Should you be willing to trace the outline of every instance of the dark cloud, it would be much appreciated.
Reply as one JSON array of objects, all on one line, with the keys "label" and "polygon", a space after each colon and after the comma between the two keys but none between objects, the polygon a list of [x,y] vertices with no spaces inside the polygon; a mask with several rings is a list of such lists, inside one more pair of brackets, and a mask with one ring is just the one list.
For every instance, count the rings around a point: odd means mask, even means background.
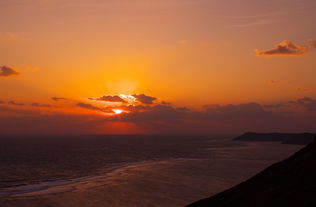
[{"label": "dark cloud", "polygon": [[[115,108],[121,109],[126,112],[119,115],[108,116],[93,114],[84,116],[80,116],[69,114],[56,114],[45,115],[37,114],[35,109],[28,112],[27,110],[16,110],[17,107],[5,108],[3,104],[0,107],[0,114],[12,113],[16,116],[9,118],[0,116],[0,132],[23,132],[30,133],[36,132],[57,133],[96,133],[96,128],[106,134],[106,129],[116,133],[120,133],[122,129],[113,127],[121,126],[122,123],[134,126],[138,129],[142,129],[146,133],[238,133],[245,131],[291,131],[289,132],[301,131],[316,130],[316,114],[309,111],[316,111],[316,99],[306,97],[293,101],[285,103],[270,105],[263,105],[255,102],[251,103],[220,105],[207,105],[200,111],[187,108],[181,108],[166,104],[147,104],[125,105]],[[87,103],[78,103],[77,106],[87,109],[111,113],[113,108],[109,107],[104,109]],[[287,107],[292,104],[303,106],[306,110],[301,111],[301,107],[296,111],[296,107]],[[284,113],[285,110],[271,110],[271,108],[282,108],[283,106],[292,113]],[[77,132],[76,127],[81,127]],[[112,126],[107,128],[104,126]]]},{"label": "dark cloud", "polygon": [[263,106],[257,103],[247,103],[243,104],[239,104],[233,105],[235,104],[223,105],[224,106],[218,105],[211,105],[205,106],[207,112],[204,114],[211,118],[230,119],[232,118],[237,119],[239,118],[244,119],[246,118],[255,119],[259,117],[261,118],[265,117],[272,116],[271,112],[266,111]]},{"label": "dark cloud", "polygon": [[278,85],[281,83],[279,81],[273,80],[267,80],[266,83],[272,85]]},{"label": "dark cloud", "polygon": [[305,88],[297,87],[297,90],[301,92],[306,92],[310,90],[306,88]]},{"label": "dark cloud", "polygon": [[138,101],[143,104],[153,104],[156,99],[157,101],[157,98],[155,97],[148,96],[144,94],[133,94],[135,95],[131,95],[137,99],[137,101]]},{"label": "dark cloud", "polygon": [[170,105],[171,103],[170,102],[162,101],[161,104],[166,105]]},{"label": "dark cloud", "polygon": [[22,103],[18,103],[14,101],[10,101],[6,103],[9,103],[7,104],[18,106],[23,106],[26,104]]},{"label": "dark cloud", "polygon": [[36,107],[46,107],[49,108],[53,106],[48,104],[47,104],[33,103],[32,102],[31,106]]},{"label": "dark cloud", "polygon": [[286,105],[284,104],[268,104],[263,106],[266,108],[279,108],[286,107]]},{"label": "dark cloud", "polygon": [[310,47],[312,48],[316,48],[316,40],[309,40],[307,41]]},{"label": "dark cloud", "polygon": [[297,104],[302,106],[306,108],[309,111],[316,111],[316,99],[314,99],[309,97],[306,97],[299,99],[295,101],[290,101],[289,103],[293,104]]},{"label": "dark cloud", "polygon": [[12,68],[5,66],[0,66],[0,77],[6,77],[15,75],[19,75],[19,73]]},{"label": "dark cloud", "polygon": [[131,111],[131,113],[127,113],[122,115],[120,118],[121,120],[134,122],[134,121],[138,122],[139,121],[155,121],[172,120],[184,118],[187,116],[190,111],[189,109],[185,108],[176,108],[171,106],[158,104],[159,105],[149,106],[132,106],[126,107],[126,109]]},{"label": "dark cloud", "polygon": [[233,104],[221,106],[222,105],[208,105],[204,107],[206,111],[195,111],[188,108],[183,108],[175,107],[168,105],[159,104],[152,106],[131,106],[124,108],[131,112],[125,114],[120,117],[120,120],[131,121],[172,121],[184,119],[191,120],[201,120],[205,121],[210,120],[237,119],[254,119],[275,116],[270,112],[265,110],[263,106],[259,104],[255,103],[248,103],[244,104],[234,105]]},{"label": "dark cloud", "polygon": [[52,100],[57,101],[68,100],[66,98],[60,97],[51,97]]},{"label": "dark cloud", "polygon": [[[110,102],[122,103],[127,104],[134,101],[135,100],[127,100],[127,98],[122,97],[118,95],[105,95],[100,97],[94,98],[89,98],[89,100],[99,101]],[[157,98],[156,97],[148,96],[144,94],[135,94],[131,95],[132,99],[133,97],[137,100],[136,101],[142,104],[148,105],[153,104],[156,99],[157,101]]]},{"label": "dark cloud", "polygon": [[48,104],[43,104],[35,102],[30,104],[17,102],[12,100],[7,102],[1,101],[0,100],[0,104],[4,104],[16,106],[25,106],[27,105],[35,107],[46,107],[48,108],[53,107],[52,105]]},{"label": "dark cloud", "polygon": [[124,99],[117,95],[104,95],[104,96],[96,98],[88,98],[91,100],[102,101],[109,102],[113,102],[126,103],[126,101]]},{"label": "dark cloud", "polygon": [[[305,129],[306,130],[311,128],[316,129],[316,126],[312,127],[308,119],[300,117],[295,117],[292,113],[276,112],[272,112],[265,109],[265,106],[257,103],[247,103],[243,104],[215,105],[206,105],[204,111],[197,111],[186,108],[179,108],[168,105],[164,105],[160,104],[152,106],[143,106],[136,108],[129,107],[130,113],[126,113],[120,116],[114,117],[110,120],[119,121],[123,121],[133,123],[154,133],[171,133],[175,132],[180,133],[208,133],[239,132],[251,130],[256,131],[288,131]],[[311,119],[316,121],[316,116]]]},{"label": "dark cloud", "polygon": [[36,115],[40,114],[40,112],[36,110],[28,110],[17,108],[12,108],[5,106],[0,106],[0,114],[3,115],[3,114],[16,115],[20,116],[21,115]]},{"label": "dark cloud", "polygon": [[82,108],[93,110],[103,110],[98,107],[94,106],[90,104],[84,103],[77,103],[77,107],[78,106]]},{"label": "dark cloud", "polygon": [[257,50],[256,51],[257,56],[299,56],[305,54],[308,50],[308,46],[303,45],[299,45],[295,44],[290,41],[283,41],[280,43],[273,49],[265,51],[261,51]]}]

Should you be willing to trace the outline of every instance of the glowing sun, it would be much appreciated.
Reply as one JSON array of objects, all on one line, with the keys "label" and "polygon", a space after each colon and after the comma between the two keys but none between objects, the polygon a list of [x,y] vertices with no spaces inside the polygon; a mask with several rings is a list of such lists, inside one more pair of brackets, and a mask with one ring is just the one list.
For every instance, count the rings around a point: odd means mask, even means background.
[{"label": "glowing sun", "polygon": [[116,114],[122,114],[123,112],[123,110],[119,109],[112,109],[112,111]]}]

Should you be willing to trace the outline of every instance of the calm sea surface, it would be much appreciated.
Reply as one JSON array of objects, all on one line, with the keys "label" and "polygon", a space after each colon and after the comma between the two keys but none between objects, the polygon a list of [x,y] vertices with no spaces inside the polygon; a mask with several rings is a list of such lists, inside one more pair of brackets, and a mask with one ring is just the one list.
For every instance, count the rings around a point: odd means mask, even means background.
[{"label": "calm sea surface", "polygon": [[117,207],[182,207],[197,200],[210,196],[229,188],[249,178],[274,163],[284,159],[304,146],[298,145],[288,145],[275,142],[244,142],[232,141],[233,136],[195,135],[166,135],[162,136],[152,135],[122,135],[118,136],[102,135],[79,135],[31,136],[0,136],[0,207],[78,207],[102,207],[106,206]]},{"label": "calm sea surface", "polygon": [[100,135],[30,135],[8,136],[0,135],[0,188],[30,184],[46,181],[76,178],[101,174],[108,169],[130,163],[155,160],[163,160],[183,158],[206,158],[212,156],[212,151],[208,150],[210,148],[216,148],[231,145],[241,145],[241,143],[233,142],[227,142],[227,138],[231,138],[233,136],[203,135]]}]

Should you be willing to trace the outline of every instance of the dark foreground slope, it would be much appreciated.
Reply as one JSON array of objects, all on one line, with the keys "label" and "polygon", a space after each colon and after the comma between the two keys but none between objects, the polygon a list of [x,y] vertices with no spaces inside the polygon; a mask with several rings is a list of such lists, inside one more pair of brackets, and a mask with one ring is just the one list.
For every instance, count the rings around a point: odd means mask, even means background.
[{"label": "dark foreground slope", "polygon": [[247,132],[242,135],[235,138],[234,141],[274,141],[281,142],[285,144],[298,144],[305,145],[310,143],[314,141],[315,134],[309,133],[263,133]]},{"label": "dark foreground slope", "polygon": [[273,165],[245,182],[238,185],[230,189],[211,197],[199,201],[188,206],[189,207],[265,207],[269,206],[288,207],[309,207],[316,206],[316,142],[313,142],[289,158],[283,161]]}]

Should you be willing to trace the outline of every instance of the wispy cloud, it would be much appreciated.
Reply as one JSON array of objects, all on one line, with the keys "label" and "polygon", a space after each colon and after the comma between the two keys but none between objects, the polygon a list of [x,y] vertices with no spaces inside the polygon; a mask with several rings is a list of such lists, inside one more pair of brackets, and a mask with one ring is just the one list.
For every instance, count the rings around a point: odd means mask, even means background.
[{"label": "wispy cloud", "polygon": [[26,41],[27,39],[24,37],[20,35],[10,32],[6,33],[0,33],[0,44],[4,45],[8,45],[9,43],[9,45],[22,43]]},{"label": "wispy cloud", "polygon": [[189,40],[185,39],[184,39],[177,41],[177,44],[182,45],[188,45],[189,44]]},{"label": "wispy cloud", "polygon": [[290,88],[296,90],[300,92],[306,92],[310,91],[310,89],[300,86],[297,84],[291,81],[282,81],[272,80],[268,80],[267,79],[266,84],[273,87],[281,87],[285,88],[283,87]]},{"label": "wispy cloud", "polygon": [[236,28],[243,28],[254,27],[269,24],[274,23],[278,17],[287,13],[278,11],[276,12],[266,13],[250,15],[238,16],[234,17],[233,20],[235,23],[231,25],[231,27]]},{"label": "wispy cloud", "polygon": [[271,20],[267,20],[264,19],[260,20],[259,20],[251,22],[240,24],[231,25],[233,26],[231,27],[238,28],[244,28],[258,26],[267,24],[271,22]]}]

